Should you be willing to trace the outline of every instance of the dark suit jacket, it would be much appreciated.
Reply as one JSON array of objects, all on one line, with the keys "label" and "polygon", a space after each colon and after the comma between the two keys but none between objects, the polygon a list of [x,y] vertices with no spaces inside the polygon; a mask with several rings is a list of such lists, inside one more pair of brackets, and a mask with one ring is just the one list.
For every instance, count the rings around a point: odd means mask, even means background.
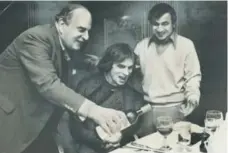
[{"label": "dark suit jacket", "polygon": [[46,124],[56,105],[65,107],[65,104],[73,108],[74,108],[76,112],[83,102],[84,98],[67,87],[61,82],[61,74],[62,70],[61,65],[61,48],[57,31],[54,25],[41,25],[27,30],[17,37],[5,50],[0,56],[0,153],[18,153],[25,149],[37,136]]},{"label": "dark suit jacket", "polygon": [[[113,108],[125,112],[132,110],[137,110],[144,105],[143,96],[134,90],[130,86],[126,85],[119,87],[114,87],[108,83],[105,79],[104,75],[100,73],[96,73],[80,81],[75,90],[79,93],[103,107],[109,108]],[[95,131],[95,127],[98,125],[89,119],[87,119],[83,122],[76,116],[72,115],[70,116],[69,125],[70,131],[72,136],[75,141],[74,145],[78,147],[76,152],[81,153],[96,153],[108,152],[109,150],[103,148],[103,141],[99,139]],[[124,134],[122,139],[120,143],[122,145],[132,140],[132,136],[136,133],[139,128],[140,122],[135,123],[129,132]],[[64,129],[58,129],[64,131]]]}]

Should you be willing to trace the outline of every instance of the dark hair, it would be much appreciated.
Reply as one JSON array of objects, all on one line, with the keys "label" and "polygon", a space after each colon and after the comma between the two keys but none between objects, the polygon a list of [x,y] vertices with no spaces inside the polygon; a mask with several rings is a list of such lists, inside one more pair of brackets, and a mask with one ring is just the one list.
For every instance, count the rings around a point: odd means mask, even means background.
[{"label": "dark hair", "polygon": [[105,55],[102,57],[97,66],[101,73],[102,72],[107,72],[111,70],[113,63],[117,62],[121,62],[128,58],[132,59],[135,66],[135,55],[132,49],[128,44],[122,43],[117,43],[108,47],[105,52]]},{"label": "dark hair", "polygon": [[63,8],[62,9],[55,17],[55,21],[57,21],[57,22],[61,19],[67,24],[69,24],[70,19],[71,21],[72,16],[72,12],[77,9],[82,8],[89,10],[87,8],[80,4],[75,4],[71,3],[67,5]]},{"label": "dark hair", "polygon": [[151,24],[153,24],[154,20],[158,19],[163,15],[166,13],[169,13],[171,16],[172,23],[173,25],[176,24],[177,18],[176,13],[174,9],[174,8],[169,5],[165,3],[161,3],[156,5],[149,11],[148,15],[148,19]]}]

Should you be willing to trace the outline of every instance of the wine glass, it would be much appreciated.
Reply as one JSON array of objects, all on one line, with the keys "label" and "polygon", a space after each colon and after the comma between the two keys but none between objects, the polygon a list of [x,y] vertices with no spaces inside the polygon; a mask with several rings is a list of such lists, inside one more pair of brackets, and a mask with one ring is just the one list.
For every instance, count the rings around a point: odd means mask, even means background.
[{"label": "wine glass", "polygon": [[178,144],[180,144],[183,150],[181,151],[184,152],[190,152],[191,150],[191,148],[189,146],[191,142],[191,123],[189,122],[181,122],[181,124],[179,124],[178,133]]},{"label": "wine glass", "polygon": [[221,111],[215,110],[209,110],[206,112],[205,123],[205,130],[211,134],[213,135],[217,128],[219,127],[223,120],[223,115]]},{"label": "wine glass", "polygon": [[156,123],[157,130],[162,136],[163,134],[164,140],[164,142],[162,147],[161,148],[165,150],[171,150],[171,148],[167,143],[167,137],[173,130],[173,121],[171,117],[169,116],[159,116],[157,119],[157,125]]}]

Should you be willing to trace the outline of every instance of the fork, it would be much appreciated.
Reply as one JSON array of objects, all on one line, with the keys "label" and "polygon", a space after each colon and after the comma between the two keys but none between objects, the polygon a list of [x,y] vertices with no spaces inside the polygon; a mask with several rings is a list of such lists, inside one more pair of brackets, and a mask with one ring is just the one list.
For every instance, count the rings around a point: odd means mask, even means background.
[{"label": "fork", "polygon": [[156,153],[165,153],[164,149],[163,151],[162,148],[158,149],[156,148],[152,148],[146,145],[139,144],[135,142],[130,142],[132,143],[128,143],[130,144],[124,147],[127,147],[137,149],[145,151],[152,151]]}]

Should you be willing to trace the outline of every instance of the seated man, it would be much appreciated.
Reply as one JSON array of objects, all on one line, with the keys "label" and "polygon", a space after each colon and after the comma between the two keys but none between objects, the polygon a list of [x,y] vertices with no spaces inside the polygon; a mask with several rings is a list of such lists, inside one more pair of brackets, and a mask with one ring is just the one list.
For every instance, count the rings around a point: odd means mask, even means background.
[{"label": "seated man", "polygon": [[[127,82],[133,71],[135,64],[135,56],[129,45],[123,43],[119,43],[110,46],[106,51],[104,56],[99,62],[97,66],[98,72],[83,79],[78,83],[74,90],[78,92],[89,99],[100,105],[104,107],[112,108],[126,112],[130,110],[137,110],[143,106],[143,96],[128,86]],[[140,123],[135,124],[131,131],[127,135],[123,135],[121,140],[119,142],[113,143],[100,139],[97,134],[95,129],[97,125],[92,121],[88,119],[83,120],[76,116],[70,113],[69,123],[69,127],[71,135],[73,139],[73,143],[74,147],[78,153],[86,153],[107,152],[114,148],[117,143],[123,144],[128,142],[132,140],[132,136],[136,133]]]}]

